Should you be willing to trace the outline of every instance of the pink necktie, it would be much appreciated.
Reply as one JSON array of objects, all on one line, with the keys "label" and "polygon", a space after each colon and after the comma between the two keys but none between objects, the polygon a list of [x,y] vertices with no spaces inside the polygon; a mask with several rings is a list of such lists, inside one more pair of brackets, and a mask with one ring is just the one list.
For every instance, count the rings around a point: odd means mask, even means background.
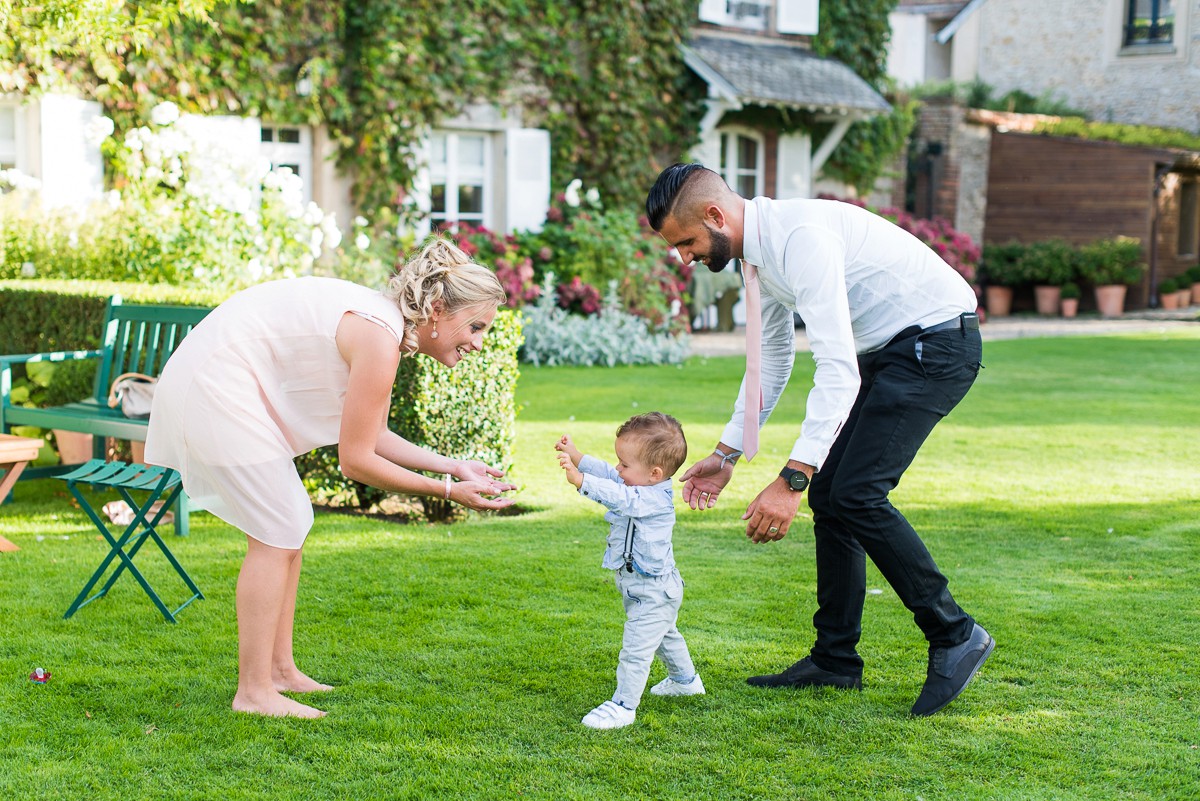
[{"label": "pink necktie", "polygon": [[761,298],[756,266],[743,261],[742,265],[746,291],[746,359],[743,440],[743,450],[746,461],[750,461],[758,451],[759,418],[762,407],[761,376]]}]

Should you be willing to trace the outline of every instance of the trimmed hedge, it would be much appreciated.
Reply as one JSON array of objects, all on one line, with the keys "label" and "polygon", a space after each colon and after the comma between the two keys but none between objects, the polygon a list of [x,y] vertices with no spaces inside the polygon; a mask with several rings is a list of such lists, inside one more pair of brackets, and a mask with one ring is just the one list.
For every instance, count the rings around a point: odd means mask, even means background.
[{"label": "trimmed hedge", "polygon": [[[388,422],[405,439],[453,457],[479,459],[508,471],[512,465],[516,409],[514,395],[519,372],[518,353],[523,340],[520,314],[502,309],[485,339],[483,352],[466,357],[453,371],[424,356],[402,359]],[[119,294],[129,303],[212,306],[224,301],[225,293],[115,282],[0,280],[0,354],[97,348],[109,296]],[[310,494],[317,500],[335,499],[365,508],[378,504],[387,493],[347,480],[338,467],[336,446],[299,457],[297,463]],[[57,405],[87,397],[92,391],[95,363],[59,364],[40,404]],[[429,519],[447,519],[453,511],[448,503],[439,499],[421,499]]]}]

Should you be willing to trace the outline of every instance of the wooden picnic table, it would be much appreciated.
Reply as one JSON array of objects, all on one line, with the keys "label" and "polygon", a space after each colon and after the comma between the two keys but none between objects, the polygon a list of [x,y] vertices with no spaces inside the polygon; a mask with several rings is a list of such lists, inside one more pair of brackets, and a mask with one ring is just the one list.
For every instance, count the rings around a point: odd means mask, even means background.
[{"label": "wooden picnic table", "polygon": [[[0,434],[0,470],[4,474],[0,482],[0,503],[6,498],[27,464],[35,459],[44,443],[43,439],[4,434]],[[0,550],[17,550],[17,546],[0,535]]]}]

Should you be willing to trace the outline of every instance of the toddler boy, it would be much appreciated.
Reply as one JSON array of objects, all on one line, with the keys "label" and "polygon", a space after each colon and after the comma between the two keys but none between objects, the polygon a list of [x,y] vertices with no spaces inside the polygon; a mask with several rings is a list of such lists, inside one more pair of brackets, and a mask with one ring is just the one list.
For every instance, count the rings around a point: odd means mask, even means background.
[{"label": "toddler boy", "polygon": [[555,446],[568,481],[579,489],[580,494],[608,508],[605,519],[610,525],[603,566],[614,571],[627,616],[617,670],[617,687],[612,699],[599,705],[581,720],[584,725],[594,729],[619,728],[633,723],[655,653],[664,660],[669,676],[651,689],[651,694],[671,696],[700,695],[706,692],[676,624],[683,594],[683,582],[674,560],[671,538],[675,517],[671,479],[686,459],[687,444],[680,423],[674,418],[658,411],[632,417],[617,430],[615,448],[618,463],[614,466],[580,452],[567,434]]}]

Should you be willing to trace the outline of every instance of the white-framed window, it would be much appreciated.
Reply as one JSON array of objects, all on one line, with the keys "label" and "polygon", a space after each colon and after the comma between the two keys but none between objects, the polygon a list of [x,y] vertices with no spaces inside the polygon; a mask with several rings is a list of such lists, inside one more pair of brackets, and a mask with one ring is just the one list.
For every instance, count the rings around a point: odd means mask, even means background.
[{"label": "white-framed window", "polygon": [[762,195],[764,191],[764,144],[761,135],[747,130],[723,129],[718,132],[720,137],[720,147],[719,172],[731,188],[746,199]]},{"label": "white-framed window", "polygon": [[700,0],[698,14],[701,21],[732,28],[756,31],[769,31],[774,18],[774,31],[781,34],[817,34],[819,0]]},{"label": "white-framed window", "polygon": [[312,134],[310,126],[294,125],[281,125],[262,122],[260,137],[260,154],[269,160],[272,170],[287,168],[300,177],[302,182],[305,204],[311,200],[313,191]]},{"label": "white-framed window", "polygon": [[19,116],[19,108],[17,104],[0,101],[0,170],[16,168],[18,165]]},{"label": "white-framed window", "polygon": [[432,132],[429,145],[430,215],[433,226],[437,227],[466,222],[476,226],[487,225],[491,218],[491,198],[495,190],[492,179],[490,136],[485,133],[440,130]]},{"label": "white-framed window", "polygon": [[1127,0],[1125,22],[1123,36],[1123,44],[1127,47],[1147,45],[1168,45],[1173,42],[1174,36],[1175,11],[1173,0]]}]

